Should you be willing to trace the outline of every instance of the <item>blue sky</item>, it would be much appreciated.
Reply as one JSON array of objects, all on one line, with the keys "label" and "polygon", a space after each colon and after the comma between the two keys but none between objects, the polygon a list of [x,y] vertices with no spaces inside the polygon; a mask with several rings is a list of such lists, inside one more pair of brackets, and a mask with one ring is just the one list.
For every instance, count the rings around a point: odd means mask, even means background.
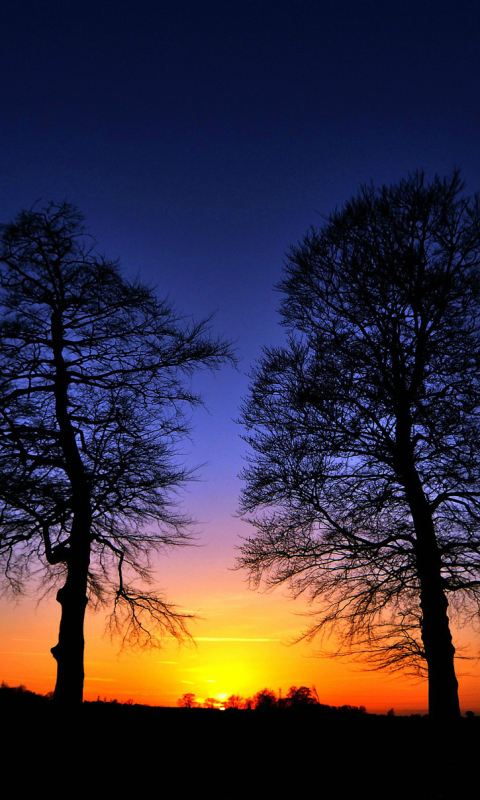
[{"label": "blue sky", "polygon": [[471,193],[480,188],[478,87],[480,83],[480,5],[473,1],[351,0],[229,0],[24,0],[4,3],[0,9],[0,221],[6,221],[38,200],[67,200],[79,207],[104,253],[120,260],[127,274],[138,274],[185,313],[200,319],[216,310],[214,330],[235,341],[240,362],[238,372],[227,367],[215,377],[205,376],[198,381],[210,413],[196,413],[193,443],[185,445],[189,464],[208,462],[186,499],[186,507],[200,520],[205,551],[174,557],[175,570],[209,561],[225,571],[233,562],[238,533],[247,531],[232,515],[236,510],[244,447],[233,420],[249,383],[245,375],[266,346],[282,341],[277,312],[280,297],[272,288],[280,279],[285,251],[325,214],[344,203],[364,182],[391,183],[422,167],[430,177],[460,167]]}]

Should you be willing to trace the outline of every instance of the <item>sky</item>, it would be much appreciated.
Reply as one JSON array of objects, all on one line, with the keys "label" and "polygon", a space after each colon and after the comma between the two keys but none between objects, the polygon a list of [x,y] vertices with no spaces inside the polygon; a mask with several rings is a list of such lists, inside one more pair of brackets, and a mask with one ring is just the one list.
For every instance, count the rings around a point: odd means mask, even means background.
[{"label": "sky", "polygon": [[[197,644],[181,648],[167,639],[161,651],[119,654],[119,645],[103,635],[103,615],[87,615],[85,696],[172,705],[186,691],[201,697],[254,693],[266,686],[286,692],[291,685],[314,685],[324,703],[365,705],[368,710],[425,710],[427,685],[315,656],[315,644],[290,644],[306,628],[306,601],[291,601],[281,589],[269,594],[248,589],[247,576],[233,569],[241,536],[248,536],[248,526],[236,516],[245,451],[237,410],[248,389],[248,373],[265,347],[283,342],[278,312],[281,297],[273,288],[281,278],[285,252],[326,214],[339,207],[365,183],[390,184],[421,168],[429,178],[460,168],[469,192],[480,190],[480,108],[477,98],[480,75],[480,6],[473,0],[388,0],[254,0],[24,0],[0,4],[0,222],[37,202],[68,200],[80,209],[102,252],[119,259],[127,276],[139,276],[183,313],[201,319],[215,311],[213,330],[235,343],[240,365],[196,380],[208,410],[195,412],[193,439],[184,446],[188,465],[203,465],[182,503],[197,520],[198,547],[167,553],[156,565],[156,576],[168,599],[200,616],[191,629]],[[43,599],[34,585],[18,603],[0,600],[0,680],[46,693],[54,688],[55,663],[49,652],[58,635],[59,607],[52,595]],[[480,669],[475,662],[459,662],[461,706],[480,710]],[[472,633],[462,630],[458,641],[471,642]]]}]

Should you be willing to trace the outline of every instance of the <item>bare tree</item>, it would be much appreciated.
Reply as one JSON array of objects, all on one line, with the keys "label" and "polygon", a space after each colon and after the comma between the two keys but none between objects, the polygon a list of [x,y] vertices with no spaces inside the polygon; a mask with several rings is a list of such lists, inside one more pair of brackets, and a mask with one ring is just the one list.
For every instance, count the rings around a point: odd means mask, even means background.
[{"label": "bare tree", "polygon": [[224,705],[225,709],[238,710],[242,709],[245,705],[245,701],[243,697],[238,695],[230,695],[226,701]]},{"label": "bare tree", "polygon": [[377,667],[427,666],[431,715],[457,717],[460,708],[448,611],[470,621],[478,614],[480,593],[480,377],[480,209],[478,197],[467,197],[457,171],[450,177],[427,183],[422,172],[390,187],[367,187],[290,251],[281,290],[284,294],[282,317],[289,336],[286,347],[268,350],[253,373],[251,392],[241,412],[251,450],[240,508],[257,532],[244,542],[240,566],[247,568],[256,586],[264,576],[268,585],[289,584],[295,597],[305,592],[319,608],[308,635],[337,631],[343,644],[340,652],[369,659]]},{"label": "bare tree", "polygon": [[298,687],[292,686],[289,690],[284,701],[284,708],[291,710],[303,710],[306,708],[310,708],[314,706],[318,706],[319,702],[315,696],[314,691],[308,687],[302,686]]},{"label": "bare tree", "polygon": [[177,702],[178,707],[186,708],[190,709],[196,707],[196,695],[193,693],[186,693],[181,696]]},{"label": "bare tree", "polygon": [[122,278],[118,265],[100,256],[85,233],[80,214],[66,203],[21,213],[11,224],[2,226],[0,244],[0,336],[0,553],[8,586],[19,592],[32,571],[42,566],[49,580],[62,584],[56,596],[62,609],[58,644],[51,650],[57,662],[56,699],[62,703],[81,703],[83,688],[84,617],[87,601],[114,605],[110,625],[130,643],[146,643],[165,631],[178,638],[186,634],[187,615],[148,588],[150,555],[167,547],[189,544],[188,519],[177,511],[176,492],[193,476],[179,460],[176,447],[189,430],[187,411],[201,402],[189,386],[191,374],[201,368],[215,369],[231,356],[228,345],[211,337],[207,321],[190,325],[146,286]]},{"label": "bare tree", "polygon": [[256,693],[253,699],[255,709],[263,711],[270,711],[278,708],[278,701],[275,692],[266,688]]}]

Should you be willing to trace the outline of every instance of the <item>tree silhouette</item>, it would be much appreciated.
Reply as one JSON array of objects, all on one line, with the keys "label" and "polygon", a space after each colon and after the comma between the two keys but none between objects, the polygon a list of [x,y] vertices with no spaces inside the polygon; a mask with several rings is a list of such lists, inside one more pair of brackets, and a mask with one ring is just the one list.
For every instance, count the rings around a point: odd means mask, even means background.
[{"label": "tree silhouette", "polygon": [[186,693],[178,700],[177,705],[181,707],[190,709],[196,707],[196,695],[193,693]]},{"label": "tree silhouette", "polygon": [[0,230],[0,301],[2,318],[0,324],[0,552],[9,588],[19,592],[31,572],[43,566],[50,581],[63,584],[56,595],[62,609],[58,644],[51,650],[57,662],[56,700],[62,703],[80,703],[83,689],[84,614],[87,602],[113,605],[110,629],[121,632],[125,642],[144,645],[164,631],[179,638],[185,635],[188,615],[180,612],[157,592],[146,589],[151,553],[188,544],[187,519],[176,511],[175,493],[192,475],[176,458],[177,444],[189,430],[187,411],[200,402],[188,384],[195,369],[215,369],[230,356],[228,345],[211,338],[207,321],[189,325],[168,303],[158,301],[149,287],[122,278],[118,265],[99,255],[86,235],[77,209],[65,203],[23,213]]},{"label": "tree silhouette", "polygon": [[266,688],[256,693],[253,699],[255,709],[263,711],[269,711],[273,710],[277,708],[277,698],[275,692]]},{"label": "tree silhouette", "polygon": [[239,710],[239,709],[243,708],[245,703],[244,698],[238,695],[230,695],[226,701],[224,705],[225,709]]},{"label": "tree silhouette", "polygon": [[479,338],[480,328],[480,213],[478,197],[467,198],[457,171],[451,177],[427,183],[421,172],[398,184],[378,189],[368,186],[290,251],[281,290],[284,294],[282,317],[289,336],[286,347],[268,350],[253,373],[251,392],[241,412],[252,452],[241,503],[242,514],[256,527],[256,535],[244,542],[240,565],[248,569],[255,586],[265,577],[268,585],[289,584],[295,597],[305,592],[322,606],[308,634],[340,632],[343,653],[367,658],[376,667],[402,668],[427,664],[430,714],[437,716],[459,716],[453,647],[447,608],[468,620],[478,613],[480,592],[480,430]]},{"label": "tree silhouette", "polygon": [[284,702],[285,708],[292,710],[303,710],[319,704],[318,701],[310,687],[300,686],[301,687],[291,686]]},{"label": "tree silhouette", "polygon": [[214,709],[218,709],[221,705],[221,701],[217,698],[213,697],[207,697],[206,699],[205,697],[203,704],[203,708],[210,709],[210,710]]}]

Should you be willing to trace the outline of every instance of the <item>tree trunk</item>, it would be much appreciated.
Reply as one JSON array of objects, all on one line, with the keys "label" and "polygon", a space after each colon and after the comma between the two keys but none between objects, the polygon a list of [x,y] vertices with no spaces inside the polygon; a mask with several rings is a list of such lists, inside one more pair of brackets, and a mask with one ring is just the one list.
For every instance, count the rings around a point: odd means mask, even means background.
[{"label": "tree trunk", "polygon": [[460,709],[458,695],[458,682],[456,678],[454,663],[454,650],[447,611],[448,603],[445,593],[441,571],[441,561],[430,507],[416,469],[412,467],[405,482],[405,486],[416,533],[416,555],[418,575],[420,583],[420,604],[422,612],[422,637],[428,668],[429,694],[429,714],[436,718],[451,719],[460,717]]},{"label": "tree trunk", "polygon": [[83,512],[81,520],[75,519],[73,523],[67,565],[67,576],[65,584],[57,593],[57,600],[62,608],[58,644],[50,650],[57,662],[57,679],[54,694],[54,701],[63,707],[72,707],[81,705],[83,698],[84,672],[84,621],[87,602],[87,584],[90,555],[90,514]]},{"label": "tree trunk", "polygon": [[63,559],[67,566],[67,576],[65,584],[57,593],[57,600],[62,608],[58,644],[50,650],[57,662],[57,679],[54,695],[55,701],[63,706],[79,706],[83,700],[84,668],[84,621],[87,602],[87,588],[91,546],[91,526],[92,522],[90,488],[85,468],[77,445],[75,432],[69,413],[71,406],[68,395],[70,379],[63,353],[63,325],[61,311],[57,309],[53,312],[51,320],[52,344],[55,369],[54,389],[56,417],[59,430],[59,438],[65,465],[65,470],[70,483],[72,502],[72,527]]},{"label": "tree trunk", "polygon": [[[460,717],[460,710],[458,694],[458,683],[455,672],[454,663],[454,650],[447,612],[448,602],[443,591],[434,576],[429,575],[427,579],[423,573],[421,593],[422,625],[422,636],[428,668],[429,692],[429,714],[436,718],[452,719]],[[419,567],[419,574],[423,571]]]},{"label": "tree trunk", "polygon": [[405,390],[401,385],[396,389],[399,400],[397,415],[395,462],[394,466],[398,477],[404,487],[406,498],[412,517],[416,536],[415,549],[417,572],[420,585],[421,632],[428,669],[429,697],[429,714],[434,718],[452,719],[460,716],[457,682],[454,665],[454,648],[447,614],[448,604],[441,572],[442,565],[431,508],[416,467],[410,410],[405,398]]}]

